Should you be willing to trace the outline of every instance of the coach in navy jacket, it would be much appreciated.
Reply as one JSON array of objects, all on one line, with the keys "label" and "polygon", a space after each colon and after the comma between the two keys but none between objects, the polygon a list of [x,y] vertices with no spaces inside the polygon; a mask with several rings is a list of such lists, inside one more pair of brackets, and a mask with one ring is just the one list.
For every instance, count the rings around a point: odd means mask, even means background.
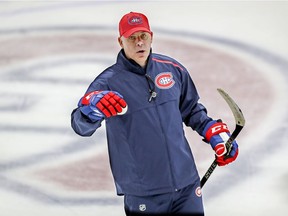
[{"label": "coach in navy jacket", "polygon": [[[205,138],[212,133],[212,137],[218,139],[211,141],[210,136],[208,142],[214,142],[213,149],[217,152],[220,143],[221,150],[225,151],[223,144],[226,139],[220,137],[219,133],[225,133],[228,138],[230,134],[225,124],[215,121],[208,116],[205,107],[198,102],[199,97],[194,84],[188,72],[183,65],[172,58],[163,55],[152,53],[151,45],[153,34],[150,30],[147,18],[143,14],[130,12],[123,17],[119,25],[119,43],[122,48],[118,55],[116,63],[101,73],[90,85],[84,97],[80,99],[78,106],[72,113],[72,126],[75,132],[82,136],[91,136],[105,119],[106,125],[110,163],[118,195],[134,196],[133,202],[129,202],[125,199],[126,214],[131,216],[133,211],[146,211],[152,213],[174,211],[165,209],[158,211],[152,204],[150,209],[143,203],[133,207],[136,197],[150,197],[154,195],[172,194],[191,186],[196,193],[195,199],[199,199],[200,206],[194,206],[194,211],[203,214],[201,195],[199,191],[199,177],[191,151],[183,130],[183,122]],[[122,112],[116,109],[115,113],[106,114],[104,98],[111,102],[110,106],[116,106],[106,94],[110,93],[115,100],[122,100],[121,109],[127,108],[126,114],[117,115]],[[135,46],[135,53],[130,54],[131,50],[124,43]],[[213,126],[218,125],[225,129],[213,130]],[[233,149],[238,153],[237,143]],[[230,157],[235,160],[237,154]],[[184,209],[184,213],[191,210]]]}]

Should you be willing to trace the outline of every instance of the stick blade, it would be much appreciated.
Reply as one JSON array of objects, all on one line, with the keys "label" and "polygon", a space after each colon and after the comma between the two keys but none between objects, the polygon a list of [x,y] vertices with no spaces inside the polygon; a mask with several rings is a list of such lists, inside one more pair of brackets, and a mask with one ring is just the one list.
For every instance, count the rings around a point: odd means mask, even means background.
[{"label": "stick blade", "polygon": [[217,90],[227,103],[229,106],[233,114],[237,125],[242,126],[242,128],[245,124],[245,119],[243,114],[241,110],[235,102],[223,89],[219,88]]}]

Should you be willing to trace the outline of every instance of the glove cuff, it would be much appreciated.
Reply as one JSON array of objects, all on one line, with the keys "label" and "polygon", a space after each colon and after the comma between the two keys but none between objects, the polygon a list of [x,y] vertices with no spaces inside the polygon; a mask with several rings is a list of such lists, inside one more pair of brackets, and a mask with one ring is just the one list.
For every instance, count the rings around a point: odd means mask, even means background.
[{"label": "glove cuff", "polygon": [[104,115],[96,108],[93,109],[93,107],[89,105],[87,106],[83,106],[79,108],[82,114],[83,114],[87,117],[93,122],[100,121],[98,120],[102,120],[104,119]]},{"label": "glove cuff", "polygon": [[211,138],[214,136],[224,132],[229,133],[231,133],[230,132],[226,124],[221,121],[217,121],[213,120],[214,121],[209,122],[204,129],[202,134],[205,139],[208,142],[210,142]]}]

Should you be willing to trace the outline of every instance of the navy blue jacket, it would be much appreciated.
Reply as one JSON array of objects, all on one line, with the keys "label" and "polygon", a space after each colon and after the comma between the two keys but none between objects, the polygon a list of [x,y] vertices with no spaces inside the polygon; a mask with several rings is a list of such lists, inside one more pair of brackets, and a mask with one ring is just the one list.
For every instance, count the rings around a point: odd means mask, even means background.
[{"label": "navy blue jacket", "polygon": [[[118,55],[116,63],[101,73],[90,85],[86,93],[97,90],[110,90],[119,92],[124,98],[128,105],[128,112],[124,115],[120,115],[106,119],[106,126],[110,163],[118,195],[128,194],[135,195],[150,195],[171,192],[200,180],[189,145],[184,135],[183,122],[201,135],[206,124],[212,120],[207,114],[205,107],[198,102],[199,97],[193,82],[186,69],[177,61],[169,57],[154,53],[150,54],[146,69],[142,68],[133,61],[127,59],[122,49]],[[90,136],[102,125],[100,121],[92,122],[83,115],[78,107],[72,113],[72,126],[75,132],[82,136]],[[154,87],[158,95],[150,101],[151,91]]]}]

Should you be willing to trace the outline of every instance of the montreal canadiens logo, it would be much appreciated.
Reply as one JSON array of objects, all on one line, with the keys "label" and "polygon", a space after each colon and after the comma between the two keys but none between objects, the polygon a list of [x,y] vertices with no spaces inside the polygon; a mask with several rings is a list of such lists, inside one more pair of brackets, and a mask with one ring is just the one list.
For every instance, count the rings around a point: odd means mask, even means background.
[{"label": "montreal canadiens logo", "polygon": [[158,74],[155,79],[155,83],[158,88],[161,89],[168,89],[172,87],[175,83],[174,78],[173,80],[173,76],[171,72],[164,72],[159,74]]},{"label": "montreal canadiens logo", "polygon": [[143,22],[141,17],[138,17],[134,16],[132,17],[128,20],[128,23],[131,25],[138,25],[143,23],[141,22]]},{"label": "montreal canadiens logo", "polygon": [[195,191],[196,196],[201,197],[202,195],[201,188],[199,187],[197,187]]}]

